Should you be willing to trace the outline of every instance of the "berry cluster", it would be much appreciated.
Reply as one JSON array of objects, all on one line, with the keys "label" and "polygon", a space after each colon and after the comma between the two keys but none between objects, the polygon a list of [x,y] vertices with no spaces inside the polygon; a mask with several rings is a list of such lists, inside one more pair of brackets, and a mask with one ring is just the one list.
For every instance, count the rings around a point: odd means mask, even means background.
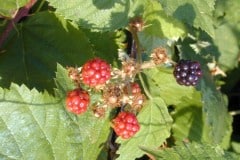
[{"label": "berry cluster", "polygon": [[199,79],[202,75],[202,72],[200,67],[200,63],[196,61],[184,60],[180,60],[178,64],[175,66],[173,74],[176,79],[177,83],[181,85],[190,86],[190,85],[195,86],[197,83]]},{"label": "berry cluster", "polygon": [[120,112],[115,119],[112,120],[113,126],[113,128],[117,135],[124,139],[127,139],[133,136],[139,131],[140,127],[140,126],[136,117],[133,113],[127,112]]},{"label": "berry cluster", "polygon": [[[71,79],[75,82],[77,86],[81,86],[81,82],[85,85],[89,87],[97,87],[97,86],[105,84],[111,77],[111,69],[109,64],[105,61],[99,58],[94,58],[94,59],[87,61],[83,66],[81,70],[77,68],[69,67],[68,70],[68,74]],[[71,112],[76,114],[80,114],[86,111],[88,106],[90,102],[90,97],[87,91],[79,87],[76,87],[78,88],[68,92],[66,99],[66,106],[67,110]]]},{"label": "berry cluster", "polygon": [[145,98],[144,94],[141,93],[141,89],[138,83],[130,81],[128,79],[133,79],[137,72],[136,71],[137,65],[134,60],[124,62],[123,66],[121,71],[119,70],[118,74],[112,73],[110,66],[107,62],[99,58],[95,58],[86,62],[81,68],[68,67],[68,75],[75,83],[76,89],[72,90],[67,93],[66,102],[66,108],[68,111],[78,115],[86,112],[88,107],[90,103],[90,97],[88,92],[97,92],[101,94],[102,98],[97,102],[92,104],[91,108],[95,116],[98,117],[104,116],[107,107],[111,107],[112,109],[118,107],[122,107],[120,112],[115,119],[112,120],[113,128],[116,134],[117,135],[125,139],[132,137],[140,128],[136,117],[134,113],[136,113],[142,108]]}]

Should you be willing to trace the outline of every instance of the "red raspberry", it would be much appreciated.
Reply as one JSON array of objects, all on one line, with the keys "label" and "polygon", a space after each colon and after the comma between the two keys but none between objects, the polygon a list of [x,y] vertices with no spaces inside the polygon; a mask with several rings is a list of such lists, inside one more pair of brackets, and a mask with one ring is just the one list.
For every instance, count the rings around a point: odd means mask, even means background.
[{"label": "red raspberry", "polygon": [[70,112],[77,114],[80,114],[86,111],[90,101],[90,98],[88,92],[79,88],[68,92],[66,99],[66,109]]},{"label": "red raspberry", "polygon": [[93,59],[88,61],[83,65],[82,70],[82,75],[83,83],[91,87],[93,87],[104,84],[105,82],[111,78],[111,69],[109,64],[105,61],[99,58],[95,58]]},{"label": "red raspberry", "polygon": [[113,124],[113,128],[117,135],[124,139],[126,139],[130,138],[136,134],[139,131],[140,127],[140,126],[136,117],[133,113],[127,112],[120,112],[115,119],[112,120]]}]

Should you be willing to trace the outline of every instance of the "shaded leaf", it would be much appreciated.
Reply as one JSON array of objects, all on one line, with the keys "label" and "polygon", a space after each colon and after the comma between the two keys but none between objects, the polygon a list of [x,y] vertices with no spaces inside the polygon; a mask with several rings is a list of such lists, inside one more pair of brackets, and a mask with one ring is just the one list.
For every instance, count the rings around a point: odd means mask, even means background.
[{"label": "shaded leaf", "polygon": [[210,53],[205,51],[208,51],[206,50],[201,50],[201,54],[196,53],[190,46],[187,40],[186,40],[178,46],[180,50],[181,54],[181,58],[186,59],[195,60],[200,62],[202,71],[203,71],[203,75],[197,87],[201,92],[202,96],[203,110],[203,115],[206,122],[209,130],[209,134],[206,136],[209,136],[209,142],[211,141],[213,143],[219,144],[225,141],[224,139],[230,135],[231,133],[232,128],[231,126],[232,118],[228,113],[226,101],[224,100],[223,96],[220,91],[216,88],[212,75],[210,73],[206,64],[207,61],[205,57],[208,57],[205,55],[210,55]]},{"label": "shaded leaf", "polygon": [[156,68],[145,70],[144,71],[144,80],[150,92],[153,97],[161,97],[167,105],[175,105],[182,102],[182,98],[185,97],[192,97],[192,96],[194,92],[194,88],[192,87],[188,87],[179,85],[173,75],[173,69],[171,68],[167,68],[161,67],[163,68]]},{"label": "shaded leaf", "polygon": [[2,78],[0,81],[1,86],[9,87],[11,81],[20,84],[25,83],[29,88],[35,87],[40,90],[46,89],[51,92],[54,85],[54,72],[57,62],[65,66],[80,66],[95,55],[106,59],[109,63],[116,62],[117,52],[117,47],[114,40],[114,33],[93,33],[89,31],[80,29],[74,24],[67,21],[51,12],[42,12],[30,17],[25,21],[17,26],[17,30],[13,30],[12,34],[3,49],[3,51],[0,55],[0,73]]},{"label": "shaded leaf", "polygon": [[188,141],[203,142],[204,140],[204,133],[203,135],[204,129],[204,122],[202,114],[202,105],[201,98],[200,94],[195,93],[193,97],[195,97],[190,99],[191,98],[186,97],[182,99],[182,103],[179,104],[174,107],[173,115],[172,115],[174,120],[173,129],[172,129],[174,140],[175,138],[177,141],[190,140]]},{"label": "shaded leaf", "polygon": [[57,62],[63,65],[70,65],[75,66],[84,63],[89,57],[93,57],[92,47],[84,33],[71,23],[68,22],[61,17],[56,16],[54,13],[46,12],[42,12],[31,17],[25,22],[18,25],[17,30],[14,31],[4,47],[5,52],[0,55],[0,73],[2,77],[1,86],[9,87],[10,82],[14,82],[20,84],[24,83],[31,88],[36,87],[41,90],[46,89],[51,90],[54,85],[53,77]]},{"label": "shaded leaf", "polygon": [[215,2],[215,0],[198,0],[194,1],[190,0],[182,0],[178,1],[172,0],[159,0],[163,6],[167,14],[172,16],[196,28],[200,28],[205,31],[212,37],[214,37],[214,30],[212,16],[214,8]]},{"label": "shaded leaf", "polygon": [[147,5],[145,7],[143,15],[144,23],[144,24],[146,27],[143,31],[145,34],[154,37],[162,38],[177,39],[185,35],[186,33],[184,25],[179,21],[170,16],[167,16],[163,10],[161,5],[159,2],[155,1],[149,1]]},{"label": "shaded leaf", "polygon": [[48,0],[51,6],[55,7],[58,14],[62,15],[66,18],[74,21],[85,28],[102,31],[113,30],[127,26],[129,18],[135,17],[141,13],[143,9],[144,3],[145,5],[145,0],[141,1],[133,0],[129,1],[119,0],[103,0],[99,1],[95,0],[91,1],[79,0],[72,0],[68,1],[60,0]]},{"label": "shaded leaf", "polygon": [[63,159],[69,160],[70,159],[96,159],[99,155],[103,156],[101,153],[108,136],[110,127],[107,113],[105,118],[99,119],[93,116],[90,108],[84,115],[77,116],[66,111],[65,106],[65,96],[68,90],[74,87],[69,79],[66,71],[62,66],[58,65],[56,81],[58,88],[56,91],[56,97],[50,96],[47,92],[41,93],[34,89],[30,91],[25,85],[17,86],[16,84],[12,84],[9,90],[0,89],[0,137],[1,141],[0,150],[0,155],[1,159]]},{"label": "shaded leaf", "polygon": [[170,160],[174,159],[175,160],[179,160],[194,159],[198,160],[213,159],[226,160],[239,159],[236,154],[228,152],[225,151],[218,146],[214,146],[207,144],[190,143],[186,143],[182,142],[184,143],[179,143],[178,145],[171,148],[167,148],[162,150],[153,149],[145,147],[141,147],[143,150],[152,155],[158,160],[159,159]]},{"label": "shaded leaf", "polygon": [[240,54],[238,45],[238,41],[239,37],[237,37],[235,33],[232,31],[230,26],[226,24],[223,25],[219,26],[218,26],[215,31],[216,35],[214,40],[214,44],[216,45],[219,50],[219,51],[221,54],[219,58],[219,66],[225,71],[232,70],[232,69],[237,67],[238,65],[238,58]]}]

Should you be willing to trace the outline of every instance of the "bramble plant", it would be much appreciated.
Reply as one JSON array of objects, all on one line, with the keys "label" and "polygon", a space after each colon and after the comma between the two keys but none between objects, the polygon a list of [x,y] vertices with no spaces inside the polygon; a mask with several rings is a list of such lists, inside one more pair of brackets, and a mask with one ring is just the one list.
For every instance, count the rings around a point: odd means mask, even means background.
[{"label": "bramble plant", "polygon": [[230,94],[240,79],[239,59],[240,55],[240,23],[239,19],[240,11],[240,5],[239,0],[133,0],[71,0],[67,1],[59,0],[2,0],[0,8],[0,153],[0,159],[7,160],[13,159],[76,160],[150,160],[164,159],[168,160],[203,159],[221,159],[232,160],[239,159],[240,149],[239,136],[236,119],[239,115],[239,109],[232,110]]}]

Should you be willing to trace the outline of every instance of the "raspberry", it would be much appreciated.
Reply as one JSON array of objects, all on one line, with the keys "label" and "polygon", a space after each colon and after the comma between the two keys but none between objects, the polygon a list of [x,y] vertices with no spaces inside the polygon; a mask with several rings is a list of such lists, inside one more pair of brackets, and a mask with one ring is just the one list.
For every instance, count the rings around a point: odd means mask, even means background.
[{"label": "raspberry", "polygon": [[82,75],[83,83],[91,87],[93,87],[104,84],[105,82],[111,78],[111,69],[109,64],[105,61],[99,58],[95,58],[93,59],[88,61],[83,65],[82,70]]},{"label": "raspberry", "polygon": [[174,76],[176,79],[177,83],[179,83],[180,85],[191,86],[189,85],[195,86],[197,83],[199,79],[202,75],[202,72],[200,67],[200,63],[196,61],[184,60],[180,60],[180,62],[175,66],[174,71]]},{"label": "raspberry", "polygon": [[115,119],[112,120],[113,124],[113,128],[117,135],[124,139],[126,139],[130,138],[136,134],[139,131],[140,127],[140,126],[136,117],[133,113],[127,112],[120,112]]},{"label": "raspberry", "polygon": [[88,92],[79,88],[76,89],[68,92],[66,99],[66,109],[70,112],[77,114],[80,114],[86,111],[90,101],[90,98]]}]

